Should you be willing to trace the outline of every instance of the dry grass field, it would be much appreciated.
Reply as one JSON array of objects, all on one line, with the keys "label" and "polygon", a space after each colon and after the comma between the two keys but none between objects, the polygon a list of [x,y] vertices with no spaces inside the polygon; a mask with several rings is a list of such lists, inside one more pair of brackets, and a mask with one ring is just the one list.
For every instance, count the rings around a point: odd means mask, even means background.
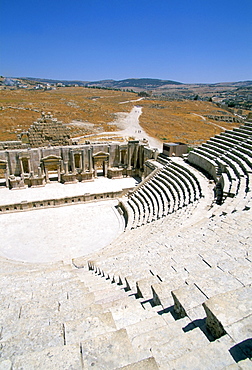
[{"label": "dry grass field", "polygon": [[[82,135],[89,134],[95,131],[114,131],[116,127],[108,124],[115,119],[114,114],[119,111],[128,112],[133,107],[132,103],[119,105],[118,103],[129,100],[136,99],[137,95],[132,93],[117,91],[94,89],[79,87],[70,87],[46,91],[36,90],[27,90],[23,89],[17,90],[0,90],[0,140],[15,140],[18,133],[28,129],[31,124],[39,118],[41,111],[50,112],[59,120],[70,127],[72,137]],[[74,120],[75,124],[68,125]]]},{"label": "dry grass field", "polygon": [[191,101],[187,100],[183,101],[155,101],[146,100],[140,102],[143,107],[143,113],[140,117],[140,124],[150,136],[153,136],[161,141],[172,142],[177,141],[186,143],[190,146],[198,145],[213,136],[223,131],[222,127],[226,129],[230,129],[240,124],[235,123],[227,123],[227,122],[204,119],[199,116],[216,115],[232,115],[226,111],[221,109],[211,102],[199,101]]},{"label": "dry grass field", "polygon": [[[109,124],[115,119],[115,112],[130,112],[135,102],[123,104],[118,103],[138,99],[136,94],[128,92],[78,87],[67,87],[54,90],[4,90],[0,90],[0,140],[17,140],[17,134],[28,129],[31,124],[39,118],[42,111],[50,112],[70,128],[72,137],[88,135],[105,131],[116,131],[118,127]],[[144,130],[150,135],[162,141],[182,141],[192,146],[197,145],[223,130],[219,126],[226,128],[231,128],[240,124],[213,121],[199,117],[209,114],[218,115],[228,114],[227,112],[219,108],[214,103],[199,101],[164,101],[145,99],[138,103],[143,107],[140,123]]]}]

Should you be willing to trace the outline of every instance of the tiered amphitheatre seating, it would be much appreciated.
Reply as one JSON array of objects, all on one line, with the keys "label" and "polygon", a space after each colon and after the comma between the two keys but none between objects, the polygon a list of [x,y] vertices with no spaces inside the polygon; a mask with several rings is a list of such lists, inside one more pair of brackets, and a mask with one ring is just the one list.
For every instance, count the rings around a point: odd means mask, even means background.
[{"label": "tiered amphitheatre seating", "polygon": [[252,134],[252,127],[246,123],[245,125],[234,129],[233,131],[227,130],[219,135],[217,135],[206,143],[189,154],[188,159],[189,162],[202,168],[212,176],[216,182],[220,182],[224,196],[224,201],[227,196],[233,197],[239,193],[239,196],[244,198],[249,188],[249,184],[251,180],[251,163],[249,149],[248,145]]},{"label": "tiered amphitheatre seating", "polygon": [[[148,329],[143,333],[137,335],[132,341],[133,347],[144,350],[149,347],[160,369],[179,368],[183,365],[182,358],[187,364],[187,358],[191,361],[187,368],[193,368],[193,358],[197,363],[200,350],[202,362],[206,357],[206,369],[214,368],[221,369],[236,363],[236,362],[250,366],[251,348],[249,329],[252,323],[251,314],[251,275],[252,271],[251,260],[252,255],[250,227],[252,223],[251,210],[245,210],[221,216],[202,219],[202,210],[198,210],[194,220],[189,218],[188,222],[193,222],[192,228],[185,222],[172,224],[172,214],[155,222],[130,231],[115,243],[116,251],[111,246],[107,251],[97,252],[89,268],[103,279],[111,280],[116,278],[129,293],[135,295],[144,308],[156,311],[165,319],[169,326],[175,323],[181,324],[181,331],[176,333],[177,347],[166,329],[154,330]],[[223,326],[224,330],[216,340],[215,328]],[[75,260],[76,265],[82,266],[83,260]],[[194,334],[194,339],[185,336],[189,333]],[[208,355],[212,356],[212,364],[208,360]],[[242,302],[238,299],[240,295],[244,297]],[[222,310],[225,314],[225,321],[222,317]],[[245,223],[248,229],[243,229]],[[144,238],[148,234],[148,241]],[[176,350],[179,346],[181,352]],[[177,221],[184,215],[181,214]]]},{"label": "tiered amphitheatre seating", "polygon": [[[127,199],[122,199],[128,220],[128,226],[124,233],[108,246],[85,257],[74,258],[71,266],[62,262],[47,264],[31,264],[0,259],[1,291],[0,369],[106,369],[140,370],[145,369],[248,369],[252,367],[251,329],[252,325],[252,289],[251,285],[252,267],[252,200],[250,188],[245,191],[240,185],[235,193],[220,205],[214,204],[213,191],[214,184],[202,174],[181,159],[174,158],[165,162],[164,167],[139,186]],[[240,183],[245,177],[252,179],[249,170],[251,162],[250,142],[246,140],[236,146],[231,145],[229,160],[237,164],[245,175],[234,174]],[[229,151],[216,145],[216,150],[212,147],[216,141],[211,139],[208,150],[228,156]],[[204,150],[193,154],[204,157]],[[208,159],[216,164],[215,159]]]},{"label": "tiered amphitheatre seating", "polygon": [[[177,160],[170,160],[161,158],[161,162],[166,164],[156,174],[146,181],[139,185],[135,191],[130,196],[128,201],[124,200],[123,204],[126,211],[131,207],[131,210],[128,215],[128,228],[134,228],[156,220],[170,213],[174,212],[191,203],[200,199],[202,192],[199,181],[193,171],[181,162]],[[132,211],[134,215],[132,220]]]}]

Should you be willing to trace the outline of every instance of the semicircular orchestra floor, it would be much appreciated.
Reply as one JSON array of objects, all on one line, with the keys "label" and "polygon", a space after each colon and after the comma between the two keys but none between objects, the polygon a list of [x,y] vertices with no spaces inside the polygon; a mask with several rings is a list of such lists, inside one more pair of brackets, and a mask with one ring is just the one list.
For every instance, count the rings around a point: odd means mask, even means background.
[{"label": "semicircular orchestra floor", "polygon": [[[102,248],[106,246],[114,240],[124,229],[124,222],[123,218],[119,213],[116,208],[118,201],[115,199],[82,204],[62,206],[61,207],[40,209],[23,212],[6,213],[0,215],[0,256],[10,259],[27,262],[47,262],[62,261],[69,262],[73,258],[85,255]],[[117,180],[112,180],[101,178],[91,183],[75,184],[78,185],[49,184],[42,188],[27,189],[11,191],[7,189],[0,189],[0,201],[7,201],[6,196],[10,199],[17,200],[21,201],[24,196],[26,200],[35,198],[39,195],[44,199],[48,196],[62,196],[62,192],[69,194],[75,194],[79,190],[83,194],[92,190],[96,192],[102,189],[104,191],[134,187],[136,181],[132,178]]]},{"label": "semicircular orchestra floor", "polygon": [[25,212],[20,212],[1,215],[0,240],[1,240],[0,251],[0,255],[10,259],[28,262],[49,262],[62,260],[68,262],[74,257],[86,255],[93,251],[100,249],[112,242],[123,230],[124,226],[123,221],[115,207],[119,203],[115,200],[108,200],[95,203],[90,203],[37,210]]}]

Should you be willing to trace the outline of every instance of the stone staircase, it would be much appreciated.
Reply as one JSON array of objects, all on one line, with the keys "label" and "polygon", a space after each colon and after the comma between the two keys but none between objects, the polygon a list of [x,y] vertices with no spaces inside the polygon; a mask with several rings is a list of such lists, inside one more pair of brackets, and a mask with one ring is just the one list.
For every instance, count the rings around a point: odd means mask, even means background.
[{"label": "stone staircase", "polygon": [[[84,260],[75,260],[73,266],[60,263],[48,265],[24,264],[1,259],[1,310],[0,369],[39,369],[52,367],[66,369],[142,369],[167,369],[194,368],[194,359],[200,365],[199,359],[213,354],[213,362],[207,368],[224,368],[242,362],[249,365],[249,357],[250,343],[247,339],[251,322],[251,307],[252,288],[246,281],[242,281],[229,274],[240,266],[250,268],[249,260],[226,264],[227,273],[223,262],[218,264],[221,268],[210,267],[209,262],[203,262],[198,256],[198,261],[191,263],[188,258],[187,273],[183,268],[173,275],[164,276],[160,268],[161,278],[156,277],[154,271],[130,286],[121,274],[107,273],[91,262],[83,267]],[[232,300],[239,303],[242,296],[244,304],[236,305],[235,312],[232,308]]]}]

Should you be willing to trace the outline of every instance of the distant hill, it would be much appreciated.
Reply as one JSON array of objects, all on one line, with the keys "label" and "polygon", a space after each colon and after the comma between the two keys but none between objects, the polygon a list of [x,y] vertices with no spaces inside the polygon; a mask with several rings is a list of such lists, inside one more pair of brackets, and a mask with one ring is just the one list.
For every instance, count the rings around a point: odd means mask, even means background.
[{"label": "distant hill", "polygon": [[70,80],[58,80],[54,79],[38,78],[29,77],[25,77],[23,78],[19,78],[17,79],[22,80],[29,81],[35,83],[56,84],[60,83],[66,85],[72,85],[87,86],[85,85],[89,82],[88,81]]},{"label": "distant hill", "polygon": [[233,107],[252,110],[252,81],[223,82],[208,84],[203,83],[187,84],[171,80],[165,80],[149,78],[133,78],[121,80],[115,80],[111,79],[95,81],[65,80],[48,79],[27,77],[23,78],[5,77],[0,77],[0,88],[13,88],[51,89],[53,84],[58,87],[67,86],[77,86],[93,88],[126,90],[138,93],[146,92],[151,98],[155,98],[163,100],[209,100],[218,103],[225,104],[229,107]]},{"label": "distant hill", "polygon": [[87,86],[98,86],[102,87],[119,88],[119,89],[126,88],[130,89],[135,88],[145,90],[152,90],[167,85],[180,85],[181,83],[176,81],[147,78],[130,78],[132,79],[117,80],[119,81],[111,80],[104,80],[92,82],[88,82]]},{"label": "distant hill", "polygon": [[21,78],[13,77],[9,77],[9,79],[16,80],[21,80],[26,82],[42,84],[62,84],[67,86],[72,85],[84,86],[89,87],[100,87],[116,89],[136,89],[136,91],[143,90],[151,90],[159,88],[168,85],[181,85],[182,83],[176,81],[155,79],[149,78],[134,78],[121,80],[115,81],[117,80],[109,80],[91,81],[69,80],[61,80],[41,78],[25,77]]}]

